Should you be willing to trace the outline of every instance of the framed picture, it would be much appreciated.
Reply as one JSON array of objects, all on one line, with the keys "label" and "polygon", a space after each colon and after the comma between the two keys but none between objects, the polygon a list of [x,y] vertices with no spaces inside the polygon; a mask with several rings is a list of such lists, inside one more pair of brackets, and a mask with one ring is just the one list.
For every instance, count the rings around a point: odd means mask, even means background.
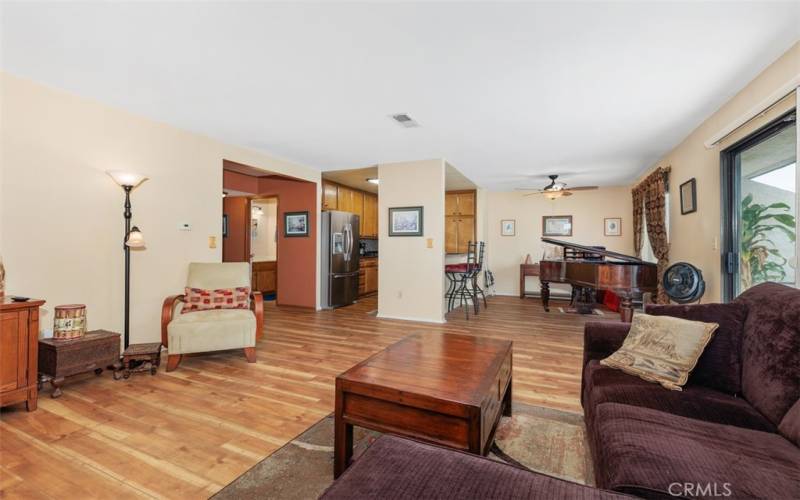
[{"label": "framed picture", "polygon": [[308,211],[304,211],[302,212],[288,212],[284,213],[284,223],[285,237],[307,237],[309,234],[309,230]]},{"label": "framed picture", "polygon": [[501,236],[515,236],[515,227],[516,223],[514,219],[507,219],[505,220],[501,220]]},{"label": "framed picture", "polygon": [[405,207],[389,208],[389,236],[423,236],[423,206],[416,207]]},{"label": "framed picture", "polygon": [[542,216],[542,232],[543,236],[572,236],[572,215],[561,215],[557,216]]},{"label": "framed picture", "polygon": [[604,218],[604,236],[622,236],[621,227],[621,218]]},{"label": "framed picture", "polygon": [[691,178],[690,180],[680,185],[680,196],[681,214],[683,215],[697,211],[696,198],[696,178]]}]

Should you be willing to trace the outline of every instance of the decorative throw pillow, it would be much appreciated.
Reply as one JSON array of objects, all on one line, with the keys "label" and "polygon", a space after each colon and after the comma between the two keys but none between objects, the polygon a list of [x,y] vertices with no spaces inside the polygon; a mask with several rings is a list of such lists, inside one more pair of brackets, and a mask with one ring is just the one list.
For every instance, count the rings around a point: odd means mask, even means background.
[{"label": "decorative throw pillow", "polygon": [[181,311],[182,313],[186,313],[205,310],[222,309],[248,309],[249,305],[250,287],[240,287],[210,290],[186,287],[185,290],[185,303]]},{"label": "decorative throw pillow", "polygon": [[706,323],[681,319],[667,316],[653,316],[645,314],[636,314],[633,318],[630,330],[620,349],[607,358],[601,361],[602,365],[608,366],[639,377],[643,380],[660,383],[664,388],[681,391],[691,372],[719,325],[715,323]]}]

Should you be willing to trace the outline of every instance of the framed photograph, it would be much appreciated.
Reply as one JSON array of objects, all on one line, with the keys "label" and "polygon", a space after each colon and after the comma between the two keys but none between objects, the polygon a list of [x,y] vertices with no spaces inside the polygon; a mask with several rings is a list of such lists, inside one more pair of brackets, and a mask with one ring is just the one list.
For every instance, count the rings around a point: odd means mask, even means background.
[{"label": "framed photograph", "polygon": [[565,236],[572,237],[572,215],[560,215],[558,216],[542,216],[542,232],[543,236]]},{"label": "framed photograph", "polygon": [[389,236],[423,236],[423,206],[416,207],[405,207],[389,208]]},{"label": "framed photograph", "polygon": [[507,219],[505,220],[501,220],[501,236],[515,236],[515,231],[516,221],[513,219]]},{"label": "framed photograph", "polygon": [[304,211],[302,212],[286,212],[284,215],[284,223],[285,237],[307,237],[309,234],[309,228],[308,211]]},{"label": "framed photograph", "polygon": [[622,236],[621,227],[621,218],[604,218],[604,236]]},{"label": "framed photograph", "polygon": [[691,178],[690,180],[680,185],[680,196],[681,214],[683,215],[697,211],[696,198],[696,178]]}]

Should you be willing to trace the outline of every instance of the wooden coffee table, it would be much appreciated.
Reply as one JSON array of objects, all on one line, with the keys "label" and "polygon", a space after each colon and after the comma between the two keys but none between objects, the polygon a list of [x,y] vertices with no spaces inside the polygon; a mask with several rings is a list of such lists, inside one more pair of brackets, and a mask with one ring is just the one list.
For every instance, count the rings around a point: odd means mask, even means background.
[{"label": "wooden coffee table", "polygon": [[334,478],[343,473],[352,458],[353,425],[418,439],[485,456],[489,450],[500,415],[511,415],[512,342],[463,335],[428,333],[411,335],[370,357],[338,376],[336,380]]}]

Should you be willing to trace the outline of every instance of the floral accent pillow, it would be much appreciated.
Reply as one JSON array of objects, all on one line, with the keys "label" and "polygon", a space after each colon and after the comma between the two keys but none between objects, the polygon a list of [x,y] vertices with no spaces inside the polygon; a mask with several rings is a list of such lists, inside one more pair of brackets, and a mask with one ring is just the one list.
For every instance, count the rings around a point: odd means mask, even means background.
[{"label": "floral accent pillow", "polygon": [[248,309],[249,305],[250,287],[240,287],[209,290],[204,289],[185,287],[185,302],[180,313],[186,313],[206,310],[221,309]]},{"label": "floral accent pillow", "polygon": [[630,330],[620,349],[605,359],[601,360],[602,365],[608,366],[636,376],[647,381],[659,383],[665,388],[680,391],[687,381],[690,373],[696,365],[701,355],[719,326],[717,323],[707,323],[666,316],[655,316],[644,314],[634,314]]}]

